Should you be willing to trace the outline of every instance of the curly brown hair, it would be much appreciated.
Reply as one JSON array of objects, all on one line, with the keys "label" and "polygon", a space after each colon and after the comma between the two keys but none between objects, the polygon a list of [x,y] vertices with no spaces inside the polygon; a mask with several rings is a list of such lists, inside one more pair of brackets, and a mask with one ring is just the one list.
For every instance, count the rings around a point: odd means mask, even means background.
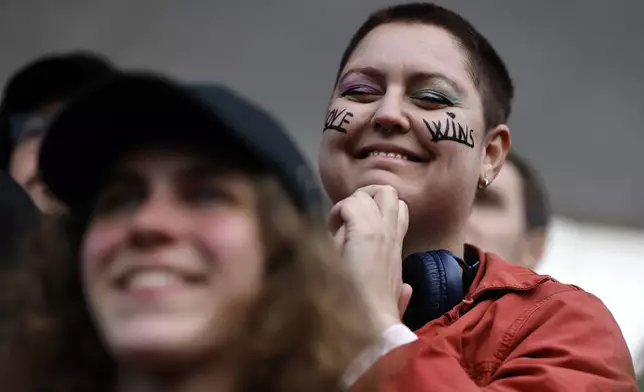
[{"label": "curly brown hair", "polygon": [[[325,392],[342,390],[340,378],[360,351],[374,342],[377,337],[356,285],[334,251],[329,237],[316,222],[297,211],[275,179],[265,175],[253,181],[261,197],[257,209],[267,251],[267,271],[262,291],[251,308],[246,325],[240,326],[233,350],[243,354],[243,379],[239,391],[290,391]],[[3,390],[56,392],[60,391],[89,392],[113,391],[116,383],[116,364],[101,341],[89,312],[81,284],[80,264],[76,255],[88,217],[68,215],[46,222],[30,244],[29,255],[20,269],[4,277],[2,304],[8,318],[2,326],[3,342],[0,368]]]}]

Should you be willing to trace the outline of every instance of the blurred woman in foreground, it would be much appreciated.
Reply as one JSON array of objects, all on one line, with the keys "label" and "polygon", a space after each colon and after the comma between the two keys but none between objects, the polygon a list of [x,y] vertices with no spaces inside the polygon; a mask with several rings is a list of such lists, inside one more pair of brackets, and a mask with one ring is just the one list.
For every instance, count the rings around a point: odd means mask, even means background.
[{"label": "blurred woman in foreground", "polygon": [[358,292],[329,247],[314,218],[318,199],[303,159],[281,129],[270,117],[224,88],[213,86],[182,86],[152,75],[125,74],[89,91],[67,107],[54,122],[43,143],[40,159],[41,175],[52,192],[70,208],[65,222],[55,222],[38,237],[28,264],[32,269],[10,283],[15,305],[22,312],[10,332],[13,345],[5,357],[3,390],[21,391],[339,391],[341,377],[357,354],[376,337]]}]

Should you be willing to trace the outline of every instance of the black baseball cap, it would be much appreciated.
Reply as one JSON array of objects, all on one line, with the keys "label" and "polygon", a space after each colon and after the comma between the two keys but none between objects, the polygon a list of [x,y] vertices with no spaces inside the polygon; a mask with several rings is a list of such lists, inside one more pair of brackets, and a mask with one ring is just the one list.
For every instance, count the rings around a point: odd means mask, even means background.
[{"label": "black baseball cap", "polygon": [[115,70],[110,61],[98,53],[86,51],[72,51],[70,52],[55,52],[40,56],[18,69],[8,80],[2,92],[2,101],[0,105],[0,169],[4,170],[8,168],[11,156],[15,147],[20,141],[32,136],[41,136],[49,125],[50,113],[41,112],[43,106],[56,102],[63,103],[87,86],[114,74]]},{"label": "black baseball cap", "polygon": [[61,111],[51,125],[42,143],[39,158],[39,169],[43,180],[53,195],[73,210],[87,207],[92,201],[106,170],[124,153],[138,146],[160,142],[172,146],[187,142],[191,145],[229,147],[254,160],[267,172],[274,173],[300,210],[319,217],[322,210],[322,194],[305,159],[282,126],[268,113],[223,85],[207,83],[183,84],[157,74],[140,72],[122,72],[79,95]]}]

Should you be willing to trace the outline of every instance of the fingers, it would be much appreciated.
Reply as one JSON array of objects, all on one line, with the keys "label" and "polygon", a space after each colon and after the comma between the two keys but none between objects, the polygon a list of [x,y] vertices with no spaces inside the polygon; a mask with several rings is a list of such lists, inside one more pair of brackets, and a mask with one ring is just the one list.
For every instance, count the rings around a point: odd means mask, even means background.
[{"label": "fingers", "polygon": [[379,224],[381,214],[376,203],[370,195],[360,189],[349,197],[337,203],[333,207],[330,212],[329,229],[334,234],[342,225],[346,225],[349,231],[354,230],[356,226],[363,226],[372,227]]},{"label": "fingers", "polygon": [[392,186],[372,185],[358,189],[349,197],[337,203],[331,210],[328,224],[330,232],[335,235],[342,226],[346,226],[344,230],[353,231],[359,226],[370,230],[383,225],[393,229],[397,242],[402,243],[407,231],[409,222],[409,212],[406,203],[398,199],[397,191]]},{"label": "fingers", "polygon": [[398,211],[399,207],[398,202],[399,200],[397,191],[394,187],[387,185],[370,185],[358,189],[354,194],[364,193],[372,198],[378,207],[381,214],[385,221],[385,224],[389,225],[394,228],[398,220]]},{"label": "fingers", "polygon": [[400,318],[402,318],[409,304],[413,291],[412,287],[408,284],[402,284],[401,290],[398,302],[398,306]]},{"label": "fingers", "polygon": [[344,223],[342,219],[341,210],[343,203],[346,199],[337,203],[330,209],[328,225],[329,232],[335,235],[340,228]]},{"label": "fingers", "polygon": [[343,250],[342,249],[346,240],[346,226],[342,225],[335,233],[333,236],[333,240],[339,250]]},{"label": "fingers", "polygon": [[395,228],[396,240],[401,246],[407,231],[409,223],[409,212],[407,204],[403,201],[399,199],[396,189],[390,186],[372,185],[360,189],[360,191],[372,196],[382,215],[385,224],[389,227]]},{"label": "fingers", "polygon": [[409,212],[407,204],[403,200],[398,200],[398,205],[399,205],[398,209],[397,222],[397,234],[398,240],[402,243],[408,229],[409,221]]},{"label": "fingers", "polygon": [[372,196],[381,214],[386,225],[390,227],[396,227],[399,216],[399,198],[396,189],[390,186],[379,186],[375,187],[367,187],[370,189],[362,189],[363,192]]}]

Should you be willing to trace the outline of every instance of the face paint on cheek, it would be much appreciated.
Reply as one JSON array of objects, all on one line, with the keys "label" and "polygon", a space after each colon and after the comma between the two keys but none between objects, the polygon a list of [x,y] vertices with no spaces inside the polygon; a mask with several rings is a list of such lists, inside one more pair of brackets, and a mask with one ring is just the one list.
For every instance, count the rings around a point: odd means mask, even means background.
[{"label": "face paint on cheek", "polygon": [[331,109],[327,114],[325,121],[323,132],[330,130],[334,130],[338,132],[346,134],[347,132],[346,127],[345,129],[344,124],[350,124],[349,119],[353,117],[353,113],[348,111],[345,109]]},{"label": "face paint on cheek", "polygon": [[447,117],[444,122],[438,121],[431,121],[431,125],[427,120],[422,119],[431,136],[433,142],[437,142],[445,140],[448,141],[453,141],[467,146],[474,149],[474,130],[466,126],[464,128],[456,119],[456,115],[451,112],[447,112]]}]

